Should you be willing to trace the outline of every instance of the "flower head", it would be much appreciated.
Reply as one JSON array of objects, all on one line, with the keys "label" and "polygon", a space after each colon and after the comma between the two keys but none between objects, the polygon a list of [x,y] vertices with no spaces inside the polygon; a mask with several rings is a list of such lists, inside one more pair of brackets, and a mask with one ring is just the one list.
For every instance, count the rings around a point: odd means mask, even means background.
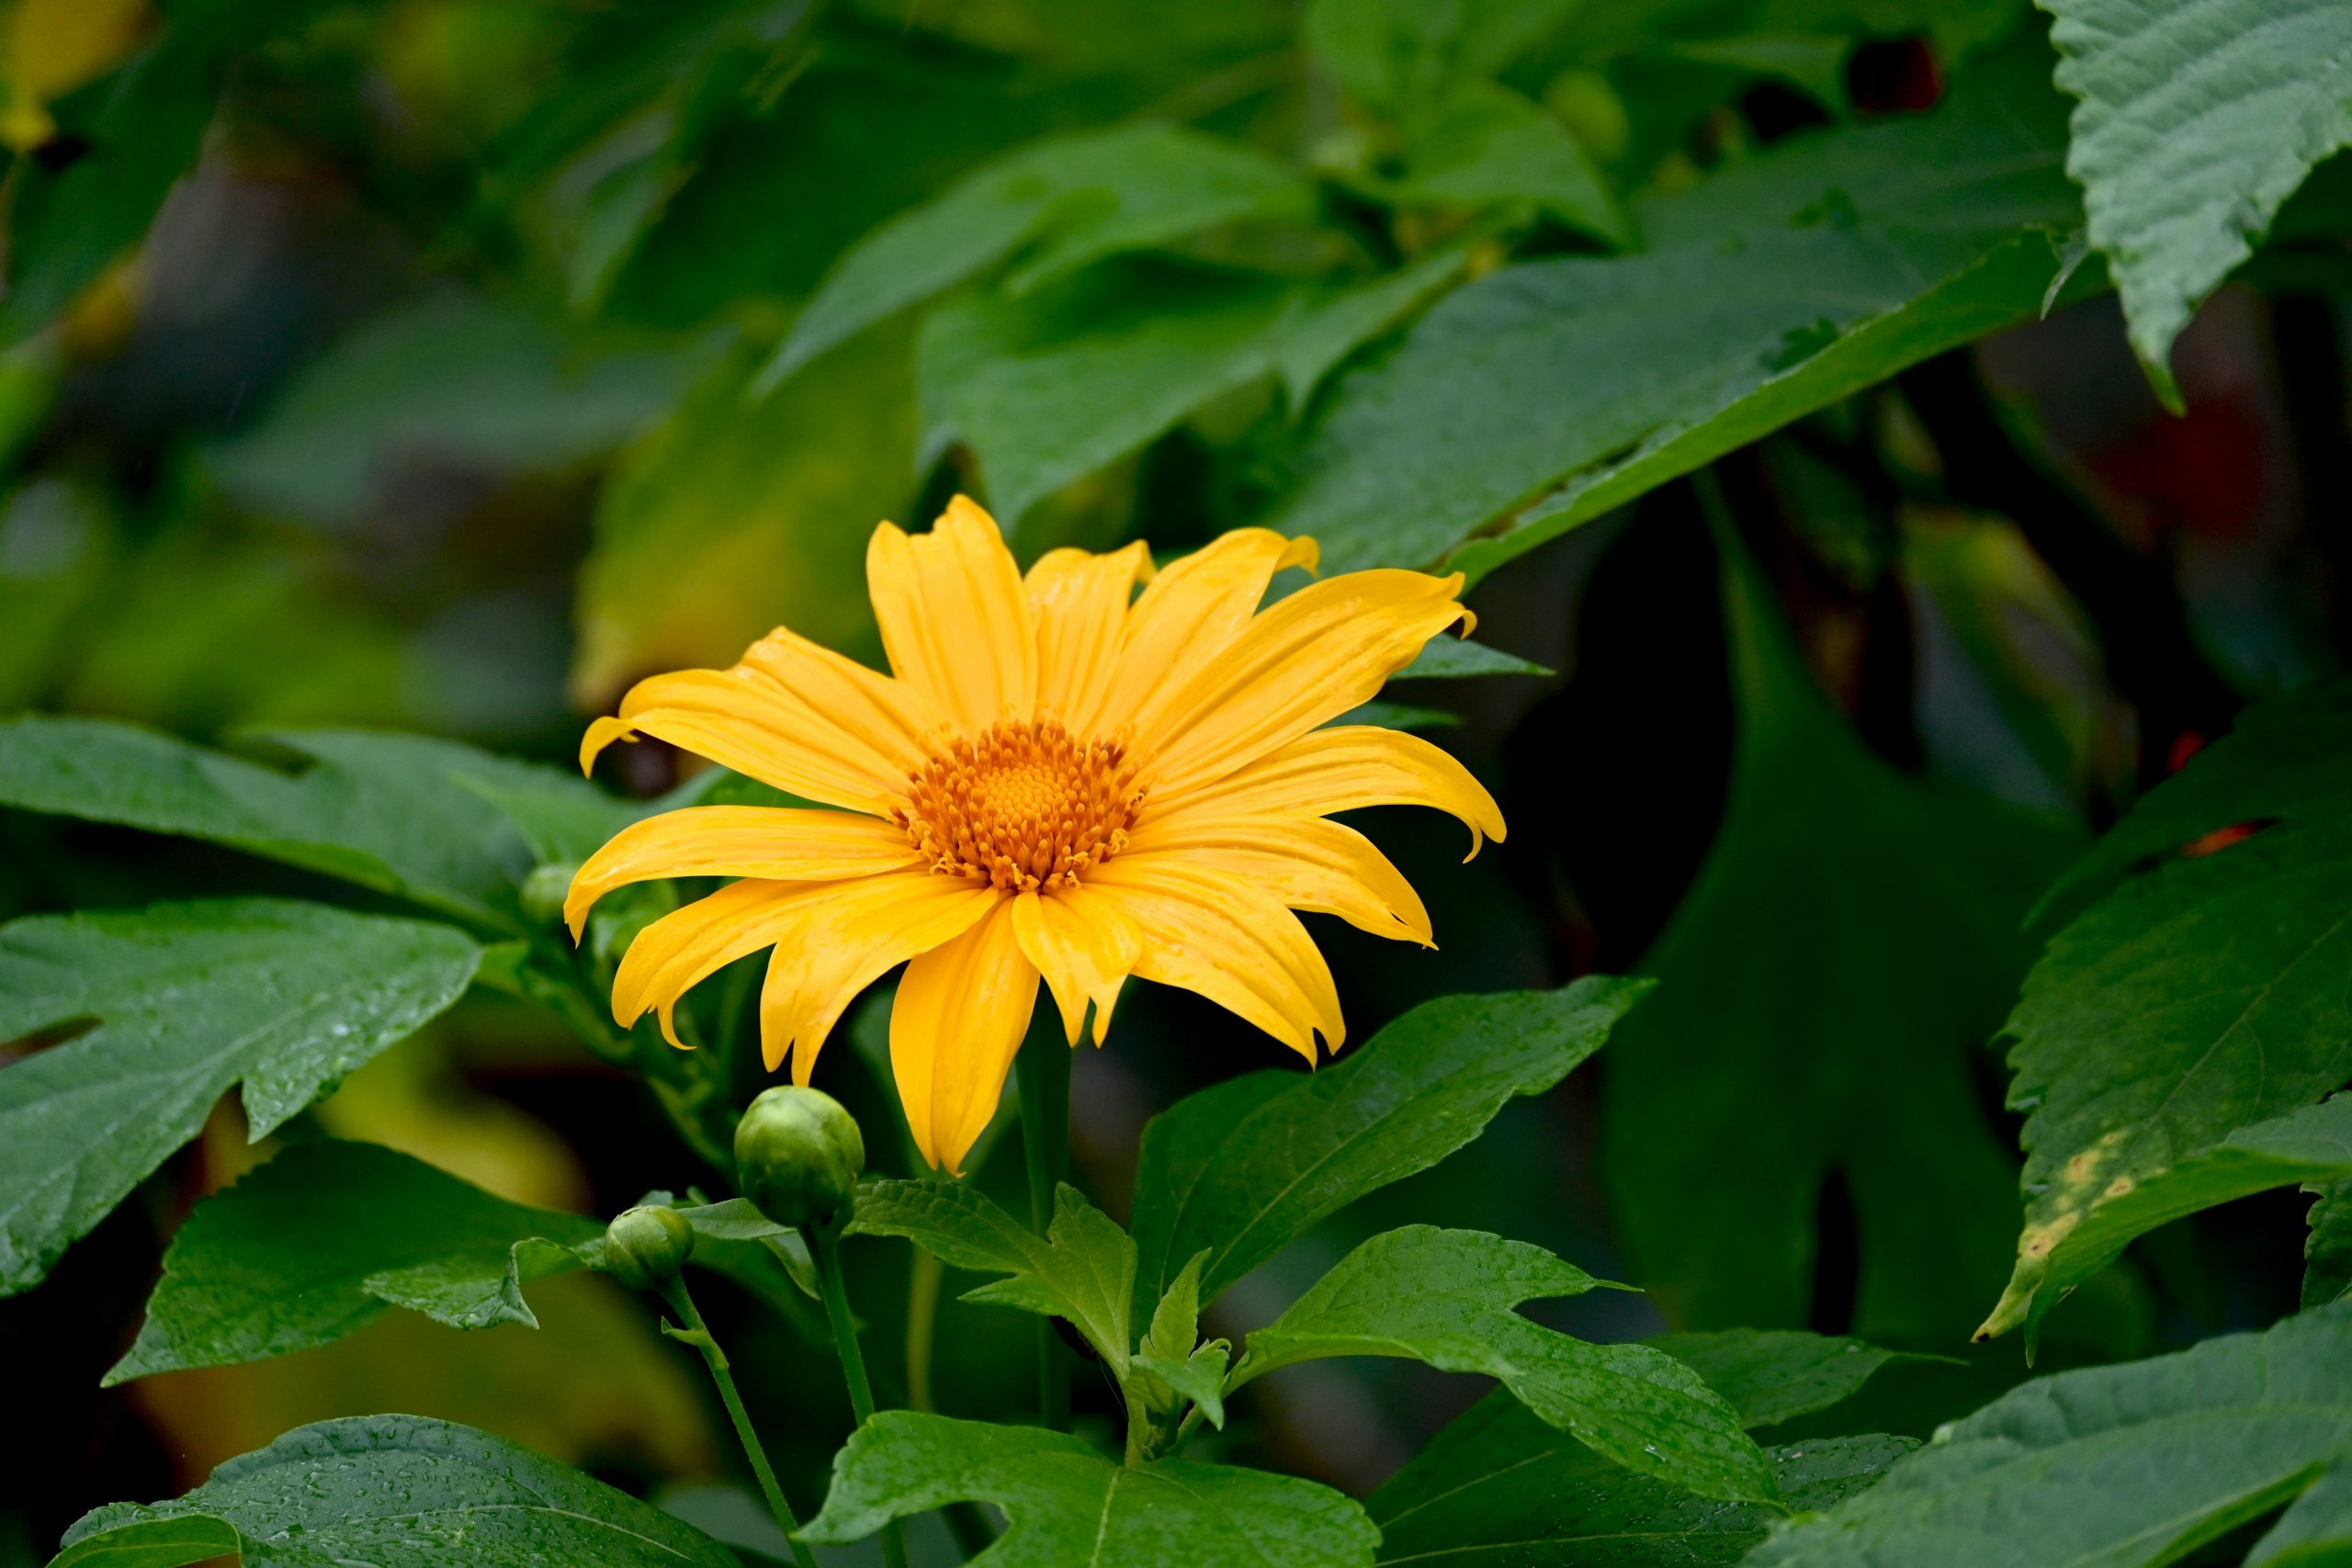
[{"label": "flower head", "polygon": [[739,957],[773,948],[760,1005],[764,1059],[807,1085],[820,1048],[851,999],[894,965],[906,963],[890,1021],[892,1066],[913,1137],[928,1160],[954,1171],[989,1120],[1044,979],[1074,1046],[1091,1007],[1097,1045],[1127,976],[1198,991],[1314,1060],[1345,1038],[1331,975],[1294,910],[1329,912],[1378,935],[1430,944],[1429,918],[1408,882],[1368,840],[1326,815],[1382,803],[1431,806],[1498,840],[1505,828],[1490,795],[1445,752],[1408,735],[1368,726],[1317,728],[1367,700],[1433,636],[1467,617],[1457,577],[1370,570],[1317,581],[1260,611],[1276,572],[1316,564],[1313,541],[1239,529],[1157,572],[1140,543],[1102,555],[1057,548],[1023,575],[986,512],[959,496],[927,536],[881,525],[868,547],[868,583],[892,673],[887,677],[779,628],[728,671],[685,671],[642,681],[583,739],[583,767],[612,741],[650,734],[831,810],[713,806],[671,811],[631,825],[580,868],[565,907],[575,937],[597,897],[628,882],[688,874],[741,879],[647,926],[627,952],[614,982],[613,1013],[625,1027],[652,1010],[674,1044],[672,1010],[690,987]]}]

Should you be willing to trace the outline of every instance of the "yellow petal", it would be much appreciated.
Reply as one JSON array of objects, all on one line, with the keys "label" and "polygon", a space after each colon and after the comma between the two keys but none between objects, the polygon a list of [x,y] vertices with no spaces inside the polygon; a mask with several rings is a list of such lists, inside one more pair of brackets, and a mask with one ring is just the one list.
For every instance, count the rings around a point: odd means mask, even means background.
[{"label": "yellow petal", "polygon": [[1088,872],[1088,891],[1111,902],[1143,931],[1146,944],[1133,972],[1139,977],[1193,990],[1275,1036],[1313,1064],[1317,1032],[1335,1052],[1346,1037],[1334,984],[1326,963],[1296,917],[1271,895],[1240,878],[1187,866],[1175,856],[1126,853]]},{"label": "yellow petal", "polygon": [[1080,1036],[1089,1002],[1095,1008],[1094,1042],[1102,1045],[1122,983],[1134,967],[1143,948],[1143,935],[1116,908],[1080,885],[1069,885],[1046,893],[1024,892],[1014,900],[1012,925],[1023,952],[1044,977],[1060,1010],[1069,1044],[1076,1045]]},{"label": "yellow petal", "polygon": [[956,940],[1003,901],[1003,895],[978,882],[925,872],[878,876],[842,885],[809,909],[804,920],[779,937],[761,997],[763,1055],[772,1071],[791,1053],[794,1081],[808,1085],[820,1049],[847,1004],[891,966]]},{"label": "yellow petal", "polygon": [[657,1010],[665,1037],[678,1046],[672,1016],[677,1001],[695,985],[726,964],[774,943],[804,918],[807,902],[837,884],[792,884],[745,879],[654,920],[635,937],[616,973],[611,1005],[615,1021],[627,1030],[648,1010]]},{"label": "yellow petal", "polygon": [[891,667],[901,679],[927,695],[947,722],[973,735],[1007,716],[1027,716],[1035,701],[1035,641],[1029,605],[1015,562],[989,514],[964,497],[956,496],[928,535],[910,536],[888,522],[878,526],[868,547],[867,571],[871,597]]},{"label": "yellow petal", "polygon": [[1441,749],[1415,736],[1376,727],[1349,726],[1316,730],[1196,791],[1170,800],[1156,796],[1138,832],[1185,829],[1193,823],[1239,817],[1316,816],[1382,805],[1420,805],[1449,812],[1471,829],[1473,857],[1486,836],[1502,841],[1506,826],[1493,797],[1460,762]]},{"label": "yellow petal", "polygon": [[1093,734],[1118,664],[1135,582],[1151,574],[1151,558],[1140,541],[1102,556],[1068,547],[1049,551],[1032,566],[1023,581],[1038,639],[1037,711],[1061,719],[1075,734]]},{"label": "yellow petal", "polygon": [[1374,935],[1434,946],[1430,919],[1420,898],[1401,872],[1364,835],[1345,825],[1308,817],[1214,817],[1195,813],[1172,823],[1148,821],[1136,831],[1129,854],[1170,854],[1205,871],[1231,874],[1261,888],[1291,908],[1332,914]]},{"label": "yellow petal", "polygon": [[576,941],[592,905],[615,887],[655,878],[690,875],[752,878],[784,882],[834,881],[918,864],[922,859],[903,830],[888,821],[852,812],[718,806],[684,808],[647,818],[624,829],[594,854],[576,873],[566,900],[565,917]]},{"label": "yellow petal", "polygon": [[587,771],[605,746],[642,731],[797,795],[869,813],[883,814],[903,793],[908,775],[929,753],[922,737],[940,728],[940,718],[919,692],[781,629],[748,649],[744,660],[726,671],[691,670],[650,677],[624,695],[618,718],[596,719],[582,740],[582,765]]},{"label": "yellow petal", "polygon": [[1456,596],[1463,579],[1385,569],[1351,573],[1313,584],[1265,610],[1233,643],[1166,699],[1137,719],[1136,746],[1150,760],[1145,781],[1163,794],[1180,793],[1231,772],[1369,699],[1433,637],[1464,615]]},{"label": "yellow petal", "polygon": [[1313,571],[1319,555],[1312,538],[1290,539],[1266,529],[1235,529],[1160,570],[1129,610],[1115,675],[1097,719],[1105,730],[1138,717],[1158,694],[1175,689],[1233,641],[1250,623],[1275,573],[1295,565]]},{"label": "yellow petal", "polygon": [[961,936],[915,958],[905,971],[894,1001],[890,1028],[892,1067],[914,1143],[927,1163],[960,1176],[962,1160],[995,1112],[1007,1072],[1031,1021],[1039,976],[1014,935],[1012,900],[1003,900]]}]

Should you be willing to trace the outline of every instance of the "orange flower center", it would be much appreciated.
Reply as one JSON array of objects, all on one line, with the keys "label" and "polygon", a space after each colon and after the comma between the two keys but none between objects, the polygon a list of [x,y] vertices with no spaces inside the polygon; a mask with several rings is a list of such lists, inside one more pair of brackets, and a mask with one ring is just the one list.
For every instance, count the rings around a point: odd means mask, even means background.
[{"label": "orange flower center", "polygon": [[1145,792],[1135,784],[1136,766],[1121,739],[1078,741],[1057,720],[1001,721],[973,739],[959,739],[910,773],[909,799],[891,815],[939,872],[981,880],[1011,892],[1061,886],[1125,848],[1129,828]]}]

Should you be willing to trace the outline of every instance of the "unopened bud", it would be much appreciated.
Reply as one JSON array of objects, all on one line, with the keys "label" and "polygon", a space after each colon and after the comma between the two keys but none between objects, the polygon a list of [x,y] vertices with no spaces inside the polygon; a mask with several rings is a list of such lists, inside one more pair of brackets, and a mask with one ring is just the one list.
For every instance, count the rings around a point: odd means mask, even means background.
[{"label": "unopened bud", "polygon": [[604,1241],[605,1270],[629,1289],[642,1290],[675,1278],[694,1249],[695,1234],[689,1223],[673,1209],[662,1204],[630,1208],[609,1224]]},{"label": "unopened bud", "polygon": [[579,869],[577,862],[537,864],[526,875],[521,886],[519,900],[525,916],[536,925],[553,925],[562,918],[566,898],[571,883]]},{"label": "unopened bud", "polygon": [[773,1223],[797,1228],[828,1224],[848,1216],[865,1155],[861,1132],[851,1115],[831,1097],[813,1089],[786,1086],[768,1089],[752,1101],[738,1126],[734,1148],[740,1189],[753,1205]]}]

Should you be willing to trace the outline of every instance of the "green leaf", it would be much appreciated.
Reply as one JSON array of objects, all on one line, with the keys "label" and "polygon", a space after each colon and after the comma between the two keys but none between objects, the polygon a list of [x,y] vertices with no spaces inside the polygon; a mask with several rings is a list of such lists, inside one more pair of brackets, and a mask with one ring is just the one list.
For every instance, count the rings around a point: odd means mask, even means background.
[{"label": "green leaf", "polygon": [[[1737,1562],[1782,1515],[1769,1504],[1718,1502],[1611,1464],[1498,1393],[1450,1425],[1366,1502],[1383,1535],[1383,1562],[1459,1562],[1512,1568],[1709,1568]],[[1917,1440],[1873,1435],[1821,1438],[1763,1451],[1782,1505],[1796,1513],[1816,1513],[1871,1486]]]},{"label": "green leaf", "polygon": [[1396,271],[1363,281],[1341,284],[1299,297],[1272,345],[1272,358],[1293,412],[1304,412],[1327,376],[1359,348],[1382,334],[1432,297],[1453,287],[1471,262],[1473,244],[1458,243],[1433,249]]},{"label": "green leaf", "polygon": [[1947,1361],[1951,1359],[1886,1350],[1855,1338],[1791,1331],[1735,1329],[1703,1333],[1672,1333],[1652,1337],[1646,1343],[1685,1363],[1739,1412],[1743,1425],[1752,1428],[1777,1426],[1804,1416],[1832,1409],[1856,1395],[1874,1374],[1890,1364]]},{"label": "green leaf", "polygon": [[503,932],[523,930],[515,888],[533,863],[531,846],[500,803],[534,803],[533,828],[549,849],[585,843],[600,820],[606,837],[629,818],[630,808],[563,771],[506,760],[452,741],[398,734],[330,730],[278,731],[257,737],[315,764],[294,775],[133,726],[106,719],[27,715],[0,721],[0,805],[220,842],[407,899],[422,907]]},{"label": "green leaf", "polygon": [[2022,1308],[2030,1345],[2050,1310],[2075,1288],[2112,1262],[2131,1242],[2165,1224],[2216,1205],[2280,1186],[2335,1181],[2352,1176],[2352,1095],[2340,1095],[2324,1103],[2244,1128],[2173,1166],[2139,1178],[2120,1177],[2089,1197],[2088,1204],[2031,1259],[2036,1268],[2019,1268],[2018,1303],[2005,1296],[1995,1323]]},{"label": "green leaf", "polygon": [[2288,1319],[2267,1332],[2214,1338],[2177,1355],[2036,1379],[1940,1431],[1933,1443],[1896,1463],[1878,1486],[1823,1514],[1783,1526],[1747,1561],[1757,1568],[1958,1568],[1996,1562],[2012,1568],[2097,1563],[2110,1568],[2168,1563],[2303,1496],[2246,1558],[2258,1563],[2332,1516],[2341,1524],[2345,1466],[2352,1440],[2352,1306],[2334,1306]]},{"label": "green leaf", "polygon": [[[1501,1389],[1446,1427],[1366,1505],[1384,1532],[1384,1558],[1394,1562],[1454,1555],[1532,1568],[1607,1562],[1614,1568],[1730,1563],[1763,1537],[1778,1511],[1757,1504],[1720,1504],[1613,1464],[1535,1416]],[[1736,1331],[1657,1336],[1647,1343],[1682,1360],[1736,1410],[1742,1426],[1753,1429],[1835,1408],[1860,1392],[1871,1375],[1890,1363],[1930,1359],[1884,1351],[1855,1340],[1792,1332]],[[1764,1450],[1784,1506],[1796,1512],[1818,1511],[1871,1484],[1894,1459],[1917,1445],[1910,1438],[1873,1435],[1827,1438]]]},{"label": "green leaf", "polygon": [[2301,1305],[2307,1309],[2337,1301],[2352,1292],[2352,1179],[2345,1179],[2322,1188],[2309,1215],[2310,1232],[2305,1247],[2306,1268],[2301,1294]]},{"label": "green leaf", "polygon": [[1394,351],[1340,376],[1293,458],[1265,522],[1319,539],[1328,568],[1423,564],[1443,558],[1496,518],[1535,505],[1506,529],[1463,550],[1458,564],[1476,574],[1724,452],[1923,359],[2036,312],[2058,270],[2058,238],[2079,224],[2079,200],[2060,168],[2061,109],[2034,54],[2023,51],[1975,72],[1934,112],[1799,139],[1638,210],[1652,250],[1621,258],[1559,258],[1502,268],[1453,293],[1420,320]]},{"label": "green leaf", "polygon": [[[232,1551],[254,1568],[331,1568],[356,1562],[403,1564],[458,1560],[483,1568],[536,1568],[550,1562],[594,1563],[616,1568],[737,1568],[733,1556],[692,1526],[509,1440],[462,1426],[410,1416],[373,1416],[322,1422],[290,1432],[262,1450],[222,1463],[204,1484],[177,1499],[148,1506],[115,1503],[86,1515],[69,1529],[51,1568],[96,1563],[175,1568]],[[186,1543],[173,1555],[173,1531]]]},{"label": "green leaf", "polygon": [[1102,1457],[1079,1438],[1035,1427],[1001,1426],[888,1410],[862,1426],[838,1455],[824,1507],[799,1533],[818,1544],[843,1544],[871,1535],[890,1520],[966,1499],[993,1503],[1008,1516],[1008,1530],[973,1561],[974,1568],[1080,1568],[1086,1564],[1180,1562],[1203,1568],[1349,1568],[1370,1563],[1378,1535],[1352,1499],[1311,1482],[1261,1471],[1171,1460],[1125,1467]]},{"label": "green leaf", "polygon": [[1347,711],[1329,721],[1327,727],[1363,725],[1408,731],[1419,731],[1456,727],[1462,723],[1460,716],[1445,710],[1413,705],[1374,699]]},{"label": "green leaf", "polygon": [[89,1031],[0,1070],[0,1295],[36,1285],[62,1252],[201,1127],[216,1100],[242,1079],[250,1137],[258,1140],[336,1085],[340,1078],[442,1012],[469,987],[481,950],[447,926],[349,913],[309,903],[255,898],[163,905],[130,912],[26,918],[0,928],[0,1042],[84,1020],[98,1021]]},{"label": "green leaf", "polygon": [[1402,174],[1374,186],[1381,197],[1397,205],[1477,208],[1510,202],[1525,202],[1575,229],[1623,248],[1634,241],[1631,223],[1582,146],[1564,125],[1523,96],[1502,87],[1482,85],[1464,91],[1431,112],[1411,133]]},{"label": "green leaf", "polygon": [[668,416],[623,453],[597,499],[594,547],[578,581],[572,693],[582,703],[607,704],[628,682],[655,670],[728,667],[752,642],[780,624],[827,646],[854,650],[876,643],[864,575],[865,551],[877,520],[906,516],[915,486],[913,400],[907,334],[887,331],[842,347],[790,387],[759,402],[744,397],[748,363],[732,358],[710,373]]},{"label": "green leaf", "polygon": [[1011,526],[1045,496],[1148,443],[1209,399],[1270,373],[1271,333],[1291,307],[1295,287],[1275,277],[1137,260],[1089,270],[1057,288],[1012,299],[978,291],[933,313],[922,331],[917,374],[924,412],[926,454],[961,439],[979,454],[990,503]]},{"label": "green leaf", "polygon": [[[1903,775],[1868,750],[1818,690],[1751,564],[1730,553],[1724,576],[1738,728],[1729,798],[1715,844],[1644,966],[1660,981],[1659,994],[1619,1032],[1603,1102],[1603,1172],[1636,1277],[1679,1326],[1793,1326],[1850,1308],[1856,1333],[1898,1343],[1950,1342],[1967,1333],[1971,1293],[2001,1267],[2014,1168],[2003,1138],[1975,1106],[1973,1060],[2030,953],[2018,920],[2070,845],[2066,832],[2003,805]],[[1860,1257],[1855,1301],[1816,1303],[1815,1254],[1822,1191],[1834,1176],[1852,1200]]]},{"label": "green leaf", "polygon": [[1349,90],[1373,107],[1402,113],[1446,94],[1447,90],[1493,74],[1541,41],[1577,8],[1575,0],[1312,0],[1306,19],[1306,44]]},{"label": "green leaf", "polygon": [[1641,1345],[1592,1345],[1544,1327],[1512,1310],[1524,1301],[1582,1293],[1601,1282],[1538,1247],[1483,1233],[1416,1224],[1374,1236],[1348,1255],[1272,1324],[1250,1335],[1244,1358],[1228,1381],[1228,1392],[1270,1371],[1309,1359],[1359,1355],[1414,1358],[1443,1371],[1478,1372],[1496,1377],[1536,1415],[1622,1465],[1710,1497],[1770,1502],[1776,1496],[1768,1468],[1730,1406],[1690,1369],[1661,1351]]},{"label": "green leaf", "polygon": [[108,1385],[165,1371],[245,1362],[332,1342],[371,1322],[390,1304],[412,1308],[456,1328],[479,1328],[509,1322],[538,1326],[520,1288],[525,1280],[578,1266],[573,1247],[597,1240],[604,1227],[594,1220],[510,1203],[406,1155],[370,1145],[329,1140],[293,1145],[231,1187],[200,1201],[174,1236],[137,1341],[103,1380]]},{"label": "green leaf", "polygon": [[[2262,704],[2133,807],[2060,883],[2046,904],[2082,910],[2052,938],[2009,1019],[2012,1107],[2026,1111],[2025,1221],[2010,1283],[1982,1330],[1996,1334],[2028,1318],[2057,1247],[2109,1198],[2124,1196],[2244,1130],[2309,1106],[2352,1078],[2352,1003],[2340,981],[2352,953],[2344,877],[2352,870],[2352,682],[2332,682]],[[2258,826],[2252,837],[2231,842],[2236,829]]]},{"label": "green leaf", "polygon": [[1185,1400],[1196,1404],[1212,1425],[1222,1430],[1225,1418],[1222,1400],[1228,1371],[1230,1347],[1222,1340],[1197,1347],[1190,1355],[1177,1359],[1138,1354],[1133,1360],[1132,1367],[1155,1378],[1170,1397],[1158,1401],[1159,1407],[1170,1413],[1181,1410]]},{"label": "green leaf", "polygon": [[1508,1099],[1546,1091],[1594,1052],[1647,987],[1641,982],[1593,976],[1560,990],[1441,998],[1411,1010],[1333,1065],[1310,1075],[1267,1070],[1235,1078],[1189,1097],[1147,1124],[1141,1152],[1131,1224],[1140,1254],[1138,1312],[1158,1301],[1182,1259],[1206,1248],[1200,1294],[1207,1302],[1321,1219],[1374,1190],[1428,1168],[1476,1137]]},{"label": "green leaf", "polygon": [[2249,254],[2281,205],[2325,156],[2352,144],[2352,13],[2333,0],[2046,0],[2058,51],[2057,84],[2082,101],[2073,114],[2067,171],[2085,187],[2089,239],[2110,261],[2135,349],[2159,388],[2178,406],[2168,367],[2170,346],[2198,304]]},{"label": "green leaf", "polygon": [[807,1241],[797,1228],[778,1224],[759,1212],[747,1199],[736,1198],[716,1203],[678,1209],[702,1242],[754,1243],[773,1256],[794,1285],[810,1300],[821,1300],[820,1288]]},{"label": "green leaf", "polygon": [[1394,675],[1391,680],[1443,679],[1494,675],[1532,675],[1545,678],[1555,672],[1539,664],[1486,645],[1451,637],[1441,637],[1427,643],[1414,660]]},{"label": "green leaf", "polygon": [[12,159],[7,230],[7,290],[0,308],[0,345],[13,344],[47,325],[143,237],[167,194],[193,162],[220,92],[224,62],[219,49],[173,29],[119,68],[51,105],[61,136],[81,143],[83,154],[52,167],[45,159]]},{"label": "green leaf", "polygon": [[1012,1277],[981,1286],[963,1297],[1064,1318],[1082,1334],[1117,1377],[1125,1378],[1133,1346],[1130,1310],[1136,1281],[1136,1247],[1126,1233],[1067,1183],[1057,1187],[1055,1214],[1042,1239],[975,1189],[959,1182],[885,1179],[862,1186],[849,1233],[905,1236],[953,1267],[1005,1273]]},{"label": "green leaf", "polygon": [[1309,214],[1307,187],[1289,172],[1229,142],[1180,127],[1143,124],[1071,134],[1040,141],[992,163],[935,199],[890,220],[852,246],[830,272],[755,384],[763,392],[822,353],[884,318],[1020,256],[1009,287],[1021,293],[1120,252],[1147,249],[1243,219]]},{"label": "green leaf", "polygon": [[692,355],[630,344],[575,344],[524,313],[469,297],[435,296],[367,323],[303,370],[254,424],[209,450],[207,463],[225,486],[253,504],[329,520],[356,517],[377,493],[389,461],[403,450],[423,450],[506,472],[568,464],[612,448],[680,398],[694,375]]}]

